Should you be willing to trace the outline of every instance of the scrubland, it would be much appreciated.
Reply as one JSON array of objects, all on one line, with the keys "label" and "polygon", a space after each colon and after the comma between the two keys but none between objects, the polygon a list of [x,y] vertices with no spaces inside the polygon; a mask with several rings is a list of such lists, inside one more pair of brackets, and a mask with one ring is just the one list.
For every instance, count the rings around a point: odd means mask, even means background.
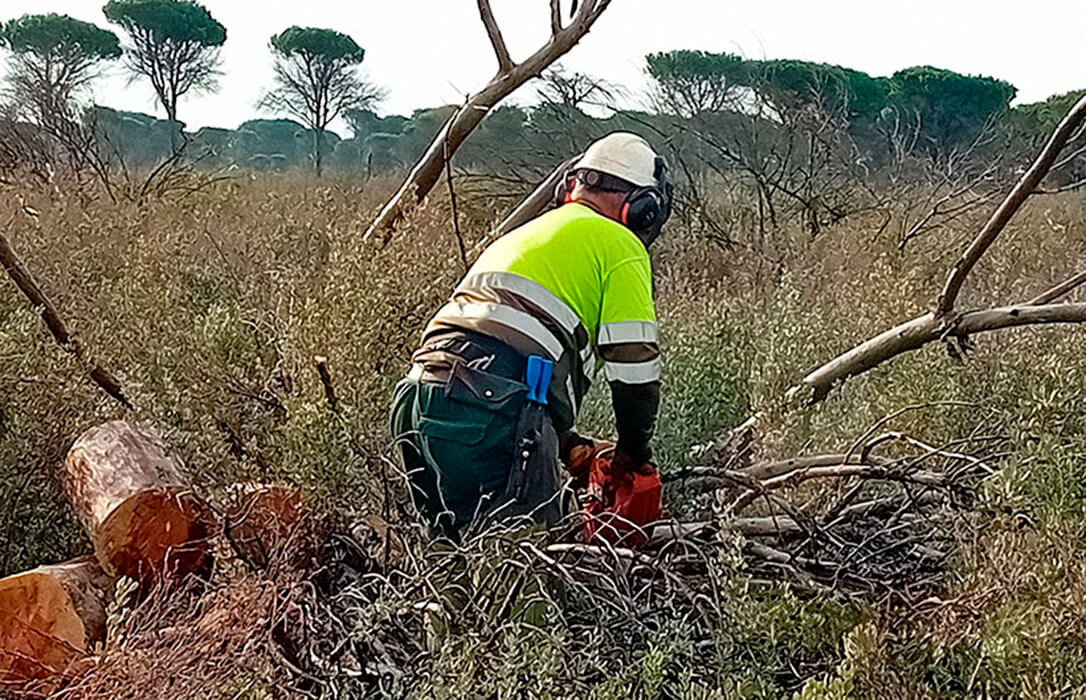
[{"label": "scrubland", "polygon": [[[318,180],[300,176],[241,176],[194,194],[130,205],[66,190],[7,187],[11,240],[90,355],[119,376],[136,410],[129,413],[90,382],[77,359],[61,351],[12,284],[0,288],[0,574],[81,554],[87,547],[57,484],[57,468],[73,438],[96,422],[126,415],[158,425],[201,487],[211,492],[246,479],[298,484],[315,510],[332,513],[347,527],[377,517],[410,532],[406,493],[390,462],[385,408],[425,322],[463,270],[444,195],[436,192],[387,245],[362,242],[362,233],[394,182]],[[1006,438],[995,472],[970,492],[973,515],[961,529],[942,585],[914,603],[846,595],[810,595],[750,577],[728,542],[710,559],[723,596],[710,630],[659,610],[638,620],[602,615],[587,625],[574,596],[539,592],[554,583],[541,570],[486,568],[518,545],[502,541],[474,543],[475,569],[443,602],[452,618],[406,626],[417,637],[400,670],[379,683],[345,680],[324,694],[441,697],[731,698],[1076,697],[1086,693],[1086,352],[1086,328],[1056,327],[988,333],[965,360],[955,360],[938,344],[899,358],[849,382],[813,409],[768,413],[759,430],[758,455],[780,457],[844,450],[882,417],[918,405],[886,426],[936,445],[981,432]],[[686,221],[676,221],[654,253],[666,383],[656,451],[665,475],[697,461],[696,449],[775,399],[804,372],[879,331],[929,308],[949,267],[979,225],[978,213],[898,247],[898,238],[874,216],[850,217],[812,236],[785,227],[763,234],[737,226],[729,243],[700,238]],[[1027,299],[1086,265],[1086,201],[1079,192],[1033,200],[973,274],[963,308]],[[216,667],[229,681],[188,685],[198,697],[280,697],[282,678],[241,654]],[[478,196],[461,201],[460,223],[470,249],[482,241],[505,201]],[[370,642],[397,614],[394,599],[378,596],[348,617],[359,640]],[[607,396],[597,388],[580,427],[605,437],[610,429]],[[667,507],[680,519],[701,505],[681,484],[671,484]],[[330,411],[314,362],[326,356],[340,410]],[[715,195],[740,217],[743,199],[722,190]]]}]

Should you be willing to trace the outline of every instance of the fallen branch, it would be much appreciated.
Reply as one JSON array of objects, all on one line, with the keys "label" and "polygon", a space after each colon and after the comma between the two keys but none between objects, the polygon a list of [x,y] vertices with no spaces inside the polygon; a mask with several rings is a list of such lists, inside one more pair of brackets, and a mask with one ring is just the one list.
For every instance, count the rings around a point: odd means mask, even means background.
[{"label": "fallen branch", "polygon": [[[409,209],[424,200],[440,177],[446,163],[491,110],[510,94],[529,80],[538,76],[541,72],[571,49],[587,34],[612,0],[583,0],[568,25],[555,24],[552,14],[552,33],[547,42],[523,62],[516,65],[510,58],[488,0],[478,0],[480,15],[498,59],[499,69],[494,78],[481,90],[470,97],[464,107],[456,112],[444,125],[396,193],[386,204],[362,239],[367,241],[376,233],[380,233],[386,242]],[[557,1],[553,0],[552,11]]]},{"label": "fallen branch", "polygon": [[1070,293],[1086,282],[1086,270],[1059,284],[1027,302],[1028,305],[1035,306],[1049,304]]},{"label": "fallen branch", "polygon": [[[1086,97],[1082,97],[1067,113],[1033,164],[999,206],[966,251],[954,265],[932,311],[887,330],[840,355],[811,372],[784,394],[784,404],[791,407],[814,404],[825,398],[835,385],[871,369],[896,356],[916,349],[935,340],[966,340],[970,334],[1026,325],[1057,323],[1080,323],[1086,320],[1086,304],[1048,304],[1084,282],[1076,278],[1023,305],[978,310],[957,314],[954,309],[959,294],[970,272],[1045,177],[1069,140],[1086,119]],[[752,429],[758,418],[757,414],[741,426],[742,431]]]},{"label": "fallen branch", "polygon": [[[83,364],[89,368],[88,374],[92,381],[113,398],[129,409],[134,408],[125,395],[119,381],[113,374],[96,363],[86,355],[77,339],[73,337],[59,313],[25,265],[18,256],[6,234],[0,230],[0,261],[11,279],[41,316],[47,328],[62,349],[72,354]],[[13,215],[4,226],[5,230],[10,230],[14,220]]]},{"label": "fallen branch", "polygon": [[941,317],[953,311],[958,295],[970,272],[1025,202],[1035,191],[1041,182],[1046,177],[1062,150],[1086,118],[1086,96],[1076,103],[1062,120],[1033,164],[1012,190],[959,260],[953,266],[943,290],[936,302],[935,313]]},{"label": "fallen branch", "polygon": [[580,156],[578,155],[561,164],[520,203],[495,229],[495,235],[501,236],[518,227],[537,216],[553,203],[555,190],[559,181]]},{"label": "fallen branch", "polygon": [[894,357],[919,348],[931,342],[951,338],[964,339],[973,334],[1029,325],[1072,323],[1086,322],[1086,303],[1037,305],[1027,304],[966,312],[948,320],[930,312],[886,331],[851,349],[805,376],[797,386],[792,387],[786,395],[786,402],[815,403],[825,398],[835,385],[849,378],[863,373]]}]

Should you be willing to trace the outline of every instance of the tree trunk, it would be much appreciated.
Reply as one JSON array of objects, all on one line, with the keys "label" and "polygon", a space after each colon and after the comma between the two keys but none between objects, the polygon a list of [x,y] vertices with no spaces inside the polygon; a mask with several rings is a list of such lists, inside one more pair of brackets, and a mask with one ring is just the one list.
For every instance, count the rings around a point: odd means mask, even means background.
[{"label": "tree trunk", "polygon": [[323,129],[315,130],[314,139],[314,155],[315,173],[318,178],[322,177],[323,154]]},{"label": "tree trunk", "polygon": [[171,147],[171,154],[176,155],[180,149],[182,140],[179,133],[177,115],[177,96],[173,94],[171,103],[165,105],[169,124]]},{"label": "tree trunk", "polygon": [[212,529],[212,516],[204,501],[193,493],[179,462],[167,454],[157,434],[124,421],[115,421],[92,428],[76,440],[63,465],[64,486],[77,514],[90,537],[99,560],[107,572],[136,579],[144,592],[157,583],[176,583],[189,574],[205,572],[211,564],[208,539]]},{"label": "tree trunk", "polygon": [[288,563],[304,568],[314,553],[312,536],[315,532],[315,524],[304,512],[300,490],[293,488],[262,484],[245,484],[237,487],[235,501],[227,511],[225,527],[226,536],[240,558],[257,568],[264,568],[285,554]]},{"label": "tree trunk", "polygon": [[92,556],[17,574],[0,580],[0,690],[14,688],[60,676],[77,660],[85,656],[91,645],[104,640],[106,631],[106,590],[111,581]]}]

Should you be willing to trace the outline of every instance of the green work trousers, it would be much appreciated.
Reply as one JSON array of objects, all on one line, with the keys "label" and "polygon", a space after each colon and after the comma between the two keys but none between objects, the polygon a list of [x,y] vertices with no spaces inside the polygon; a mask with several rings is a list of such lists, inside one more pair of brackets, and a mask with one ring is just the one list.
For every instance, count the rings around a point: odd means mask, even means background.
[{"label": "green work trousers", "polygon": [[557,471],[558,457],[558,438],[545,408],[526,402],[527,386],[523,383],[469,367],[457,361],[443,381],[404,379],[397,386],[391,408],[391,429],[408,479],[415,505],[433,529],[455,538],[476,526],[507,517],[528,516],[539,522],[553,522],[561,513]]}]

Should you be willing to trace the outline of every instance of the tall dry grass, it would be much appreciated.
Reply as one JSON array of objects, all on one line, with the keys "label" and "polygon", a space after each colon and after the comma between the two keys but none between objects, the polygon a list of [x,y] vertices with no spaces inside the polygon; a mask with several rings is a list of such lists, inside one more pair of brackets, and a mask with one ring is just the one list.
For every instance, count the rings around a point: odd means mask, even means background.
[{"label": "tall dry grass", "polygon": [[[121,378],[136,408],[133,417],[157,422],[202,486],[210,491],[244,478],[295,483],[323,507],[350,521],[386,510],[386,405],[423,325],[463,271],[445,203],[438,193],[387,246],[363,244],[360,235],[393,183],[320,181],[293,177],[243,177],[184,199],[117,205],[67,192],[9,188],[2,193],[9,210],[21,195],[40,215],[19,214],[9,236],[89,352]],[[841,600],[801,600],[784,591],[752,589],[735,571],[735,599],[712,639],[696,638],[678,622],[620,652],[601,644],[598,661],[609,673],[595,676],[563,655],[563,629],[513,624],[483,656],[469,629],[447,634],[428,653],[429,672],[402,688],[424,697],[515,695],[518,679],[538,681],[541,697],[774,697],[801,691],[805,697],[1050,697],[1086,689],[1086,648],[1077,629],[1086,609],[1084,559],[1086,419],[1083,328],[1005,331],[978,339],[977,351],[963,364],[935,346],[898,359],[850,382],[818,408],[774,417],[764,426],[760,449],[768,456],[839,450],[883,416],[913,403],[958,402],[911,413],[889,426],[936,443],[985,429],[1011,437],[1011,448],[976,500],[984,524],[962,543],[949,588],[922,612],[873,608]],[[675,226],[654,252],[666,371],[657,449],[665,472],[690,459],[689,450],[767,404],[804,372],[867,337],[930,306],[950,264],[980,221],[967,221],[914,242],[903,253],[876,222],[860,217],[826,230],[815,241],[801,231],[752,236],[727,249]],[[0,476],[0,574],[81,553],[87,546],[56,484],[56,468],[73,438],[92,424],[123,414],[55,344],[12,285],[0,288]],[[1033,201],[975,272],[962,302],[977,306],[1025,299],[1086,265],[1086,204],[1078,193]],[[462,226],[471,247],[500,213],[494,201],[462,202]],[[343,421],[329,412],[314,365],[315,356],[328,356]],[[582,418],[587,432],[610,432],[606,391],[596,391]],[[392,488],[392,519],[406,518],[403,490]],[[670,493],[675,508],[689,505],[681,492]],[[743,198],[722,191],[719,198],[736,206]]]}]

